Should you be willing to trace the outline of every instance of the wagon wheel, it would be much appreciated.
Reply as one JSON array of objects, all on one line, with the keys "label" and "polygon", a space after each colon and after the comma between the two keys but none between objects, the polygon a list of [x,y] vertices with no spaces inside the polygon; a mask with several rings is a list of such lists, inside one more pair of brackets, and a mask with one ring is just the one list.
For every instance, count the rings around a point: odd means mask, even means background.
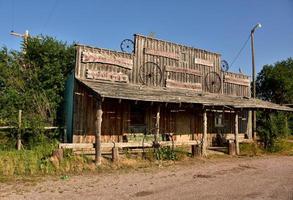
[{"label": "wagon wheel", "polygon": [[210,72],[206,75],[205,80],[205,81],[208,91],[212,93],[219,93],[221,89],[221,79],[219,74],[215,72]]},{"label": "wagon wheel", "polygon": [[139,72],[140,81],[143,85],[152,86],[158,86],[161,84],[162,78],[162,71],[160,67],[156,63],[150,62],[146,62],[140,67]]},{"label": "wagon wheel", "polygon": [[227,72],[229,69],[229,65],[227,61],[226,60],[222,60],[221,63],[221,70],[225,72]]},{"label": "wagon wheel", "polygon": [[126,39],[122,41],[120,45],[121,51],[124,52],[129,53],[133,53],[134,49],[134,43],[133,41],[129,39]]}]

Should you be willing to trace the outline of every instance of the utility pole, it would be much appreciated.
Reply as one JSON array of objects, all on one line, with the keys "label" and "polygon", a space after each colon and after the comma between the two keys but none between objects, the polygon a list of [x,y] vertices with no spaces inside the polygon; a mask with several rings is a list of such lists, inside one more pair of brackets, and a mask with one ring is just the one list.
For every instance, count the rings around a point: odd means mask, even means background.
[{"label": "utility pole", "polygon": [[17,37],[23,38],[24,42],[24,46],[23,53],[25,54],[26,51],[25,50],[27,46],[27,41],[29,37],[30,37],[29,32],[27,29],[24,34],[19,33],[12,31],[11,30],[10,35]]},{"label": "utility pole", "polygon": [[[22,145],[21,140],[21,136],[22,132],[21,134],[22,126],[22,110],[19,110],[18,121],[18,126],[17,143],[17,150],[21,150]],[[25,50],[27,46],[27,42],[29,35],[29,33],[27,29],[24,34],[16,33],[18,32],[11,31],[11,33],[10,33],[12,36],[19,37],[23,38],[24,42],[24,47],[23,52],[25,55]]]},{"label": "utility pole", "polygon": [[10,35],[17,37],[20,37],[24,39],[25,45],[27,42],[27,40],[29,36],[29,32],[27,29],[24,34],[19,33],[12,31],[11,30]]},{"label": "utility pole", "polygon": [[[257,28],[261,28],[261,24],[259,23],[255,25],[251,31],[251,35],[250,33],[251,39],[251,43],[252,59],[252,79],[253,89],[252,96],[255,100],[256,96],[256,89],[255,72],[255,67],[254,50],[254,33]],[[253,119],[252,128],[253,126],[252,131],[253,139],[256,140],[256,112],[254,109],[252,117]]]}]

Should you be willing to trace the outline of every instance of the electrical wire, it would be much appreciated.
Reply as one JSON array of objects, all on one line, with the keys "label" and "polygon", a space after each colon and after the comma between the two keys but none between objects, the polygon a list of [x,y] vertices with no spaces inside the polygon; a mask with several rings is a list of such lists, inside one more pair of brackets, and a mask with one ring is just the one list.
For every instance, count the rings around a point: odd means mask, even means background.
[{"label": "electrical wire", "polygon": [[51,17],[52,17],[53,13],[57,6],[58,0],[55,0],[54,5],[53,3],[52,9],[51,9],[47,18],[43,26],[42,33],[44,31],[50,21]]},{"label": "electrical wire", "polygon": [[250,34],[249,36],[246,41],[245,41],[243,45],[235,57],[231,63],[230,67],[231,69],[233,65],[240,55],[246,46],[251,36]]},{"label": "electrical wire", "polygon": [[11,11],[11,16],[12,14],[11,18],[12,22],[11,31],[14,31],[15,17],[15,1],[13,0],[11,2],[11,8],[12,6]]}]

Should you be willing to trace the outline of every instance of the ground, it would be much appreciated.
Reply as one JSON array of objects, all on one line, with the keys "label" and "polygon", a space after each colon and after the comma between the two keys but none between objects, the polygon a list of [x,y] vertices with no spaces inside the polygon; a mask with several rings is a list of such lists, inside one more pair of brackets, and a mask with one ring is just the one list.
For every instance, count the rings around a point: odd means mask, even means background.
[{"label": "ground", "polygon": [[160,167],[149,169],[130,170],[121,172],[101,173],[79,175],[60,178],[61,177],[46,177],[34,182],[22,181],[12,181],[4,183],[0,183],[0,199],[76,199],[80,200],[87,199],[166,199],[237,199],[288,199],[293,200],[293,156],[265,156],[263,157],[219,158],[189,161],[166,167]]}]

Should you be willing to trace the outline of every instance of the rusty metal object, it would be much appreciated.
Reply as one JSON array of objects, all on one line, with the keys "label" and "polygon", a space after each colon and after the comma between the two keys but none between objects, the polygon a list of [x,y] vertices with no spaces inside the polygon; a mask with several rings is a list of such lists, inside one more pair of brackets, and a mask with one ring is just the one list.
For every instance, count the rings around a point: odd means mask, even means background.
[{"label": "rusty metal object", "polygon": [[162,78],[163,76],[162,71],[159,65],[153,62],[146,62],[140,67],[139,72],[140,81],[143,85],[152,86],[158,86],[161,84]]}]

